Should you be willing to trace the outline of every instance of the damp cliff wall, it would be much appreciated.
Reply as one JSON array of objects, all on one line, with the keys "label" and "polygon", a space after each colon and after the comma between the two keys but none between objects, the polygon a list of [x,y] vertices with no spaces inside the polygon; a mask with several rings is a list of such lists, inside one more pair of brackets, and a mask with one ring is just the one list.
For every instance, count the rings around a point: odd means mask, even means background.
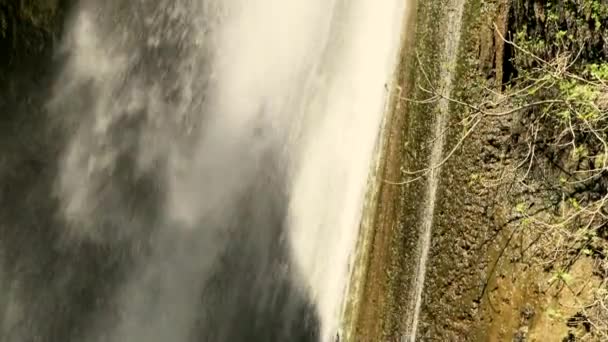
[{"label": "damp cliff wall", "polygon": [[[562,77],[552,65],[567,65],[573,76],[589,65],[605,63],[606,2],[598,1],[567,1],[451,0],[427,2],[417,1],[413,8],[411,28],[404,43],[399,72],[392,87],[393,97],[376,205],[372,213],[365,270],[366,276],[351,335],[353,341],[559,341],[580,338],[597,342],[606,334],[599,303],[604,303],[605,276],[603,225],[597,218],[572,224],[588,211],[578,208],[581,200],[592,209],[600,208],[605,173],[601,171],[592,179],[579,180],[577,174],[588,172],[590,163],[570,150],[556,147],[567,144],[556,128],[564,122],[554,118],[554,107],[542,107],[543,101],[571,101],[569,95],[554,89],[555,83],[538,83],[534,77]],[[601,139],[592,140],[582,134],[574,140],[592,150],[588,159],[601,160]],[[593,238],[579,238],[591,231]],[[598,128],[599,137],[606,133]]]}]

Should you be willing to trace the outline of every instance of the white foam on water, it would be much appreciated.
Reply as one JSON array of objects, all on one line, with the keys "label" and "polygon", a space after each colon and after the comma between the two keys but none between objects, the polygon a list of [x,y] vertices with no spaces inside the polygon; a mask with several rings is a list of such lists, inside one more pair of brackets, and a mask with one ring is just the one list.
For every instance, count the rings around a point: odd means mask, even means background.
[{"label": "white foam on water", "polygon": [[308,131],[305,135],[299,155],[301,159],[294,182],[294,194],[291,205],[291,221],[292,243],[296,260],[305,274],[322,317],[323,335],[326,339],[332,338],[339,326],[341,305],[349,277],[349,259],[352,253],[358,236],[364,197],[374,149],[377,142],[386,96],[385,84],[390,81],[395,64],[400,41],[405,2],[396,0],[376,1],[352,1],[343,18],[342,37],[339,45],[330,50],[336,59],[328,73],[324,92],[320,96],[324,104],[310,107],[310,111],[321,111],[310,116],[316,119],[306,124]]}]

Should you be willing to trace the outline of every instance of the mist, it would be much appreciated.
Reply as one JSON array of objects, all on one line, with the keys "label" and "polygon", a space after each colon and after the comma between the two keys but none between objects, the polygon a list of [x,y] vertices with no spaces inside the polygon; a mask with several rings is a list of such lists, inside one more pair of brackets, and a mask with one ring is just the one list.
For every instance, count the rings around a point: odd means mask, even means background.
[{"label": "mist", "polygon": [[[49,125],[62,139],[55,173],[50,174],[37,200],[49,206],[45,212],[54,247],[61,251],[52,274],[45,276],[55,290],[46,302],[37,302],[26,287],[12,292],[15,308],[31,321],[29,329],[4,319],[10,342],[28,340],[30,336],[46,336],[45,341],[332,341],[339,331],[342,303],[347,293],[350,262],[359,231],[359,223],[373,155],[381,129],[386,94],[385,85],[390,82],[400,38],[403,3],[398,0],[373,1],[195,0],[82,1],[75,6],[57,55],[61,62],[46,103]],[[59,311],[54,303],[82,288],[72,307]],[[84,248],[92,255],[77,263]],[[15,272],[13,282],[29,281]],[[39,316],[53,321],[39,325]]]}]

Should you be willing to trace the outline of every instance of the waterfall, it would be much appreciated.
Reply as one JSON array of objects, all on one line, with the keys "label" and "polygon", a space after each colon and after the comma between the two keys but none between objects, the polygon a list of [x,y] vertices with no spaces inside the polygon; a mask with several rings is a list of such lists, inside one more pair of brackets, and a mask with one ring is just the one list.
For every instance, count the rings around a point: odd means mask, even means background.
[{"label": "waterfall", "polygon": [[462,17],[464,12],[465,0],[456,0],[449,4],[450,8],[446,10],[447,15],[445,21],[447,32],[442,49],[438,86],[437,93],[446,95],[439,100],[437,106],[438,112],[432,124],[433,134],[431,151],[428,161],[430,172],[426,179],[426,193],[421,212],[421,229],[418,244],[418,256],[416,273],[413,278],[414,292],[409,307],[409,316],[406,322],[406,336],[410,342],[415,342],[417,338],[417,333],[420,317],[429,251],[431,244],[432,232],[441,168],[445,155],[444,151],[446,143],[445,131],[447,126],[450,104],[448,99],[454,87],[454,77],[455,73],[450,67],[456,64],[461,35]]},{"label": "waterfall", "polygon": [[[339,329],[341,305],[349,277],[349,260],[355,246],[372,157],[379,134],[387,94],[385,86],[392,76],[400,40],[404,0],[132,0],[83,0],[75,7],[59,54],[65,58],[47,105],[51,122],[66,137],[49,197],[58,200],[53,226],[67,256],[82,245],[109,259],[120,253],[121,259],[99,272],[85,293],[92,306],[46,319],[65,321],[66,333],[52,327],[15,330],[16,340],[27,340],[28,333],[63,341],[332,341]],[[80,279],[68,265],[59,267],[52,283],[59,287]],[[54,312],[53,305],[44,303],[36,310]],[[25,291],[14,296],[28,297]]]}]

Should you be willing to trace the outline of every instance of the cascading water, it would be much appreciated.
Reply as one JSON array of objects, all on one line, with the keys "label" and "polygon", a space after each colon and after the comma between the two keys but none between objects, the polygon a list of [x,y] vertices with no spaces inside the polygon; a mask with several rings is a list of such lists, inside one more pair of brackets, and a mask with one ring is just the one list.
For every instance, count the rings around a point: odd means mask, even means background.
[{"label": "cascading water", "polygon": [[[9,309],[5,310],[2,331],[7,341],[26,341],[37,335],[46,341],[329,341],[339,329],[341,304],[347,284],[350,256],[355,245],[370,164],[378,135],[386,96],[385,83],[389,81],[398,48],[404,0],[290,0],[158,0],[108,1],[84,0],[77,5],[61,52],[66,58],[48,104],[50,121],[66,140],[47,201],[56,203],[47,223],[57,235],[57,260],[45,300],[32,299],[27,287],[11,286]],[[64,311],[55,303],[74,293]],[[17,316],[30,320],[23,326]]]}]

